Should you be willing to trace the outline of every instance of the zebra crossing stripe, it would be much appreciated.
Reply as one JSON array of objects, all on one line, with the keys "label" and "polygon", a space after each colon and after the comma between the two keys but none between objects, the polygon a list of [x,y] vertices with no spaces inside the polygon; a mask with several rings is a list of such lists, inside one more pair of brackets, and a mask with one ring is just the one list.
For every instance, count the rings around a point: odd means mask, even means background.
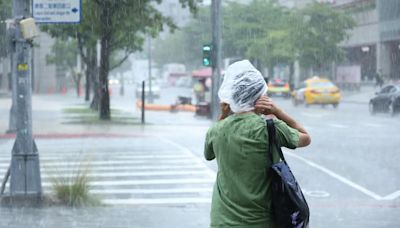
[{"label": "zebra crossing stripe", "polygon": [[[163,164],[186,163],[199,163],[199,161],[193,159],[183,158],[182,159],[168,160],[163,160],[161,159],[157,161],[153,160],[149,161],[143,160],[112,160],[92,161],[88,161],[78,162],[74,161],[60,162],[56,162],[46,163],[43,165],[49,167],[52,166],[58,166],[56,167],[63,166],[90,166],[88,167],[99,165],[111,165],[132,164],[146,164],[150,163]],[[0,164],[0,167],[7,167],[10,165],[8,164]]]},{"label": "zebra crossing stripe", "polygon": [[[118,160],[121,159],[173,159],[182,159],[186,158],[186,159],[190,158],[194,158],[193,156],[183,155],[142,155],[138,156],[134,155],[113,155],[113,154],[108,156],[104,156],[105,159],[110,159],[110,158]],[[43,161],[47,161],[65,159],[71,159],[69,158],[75,159],[80,157],[82,156],[76,155],[64,156],[51,156],[41,155],[40,153],[40,160]],[[102,158],[103,156],[104,155],[92,154],[87,154],[82,157],[86,157],[92,158],[90,157],[97,158]],[[7,156],[9,157],[0,157],[0,162],[3,161],[10,161],[11,157],[12,156]]]},{"label": "zebra crossing stripe", "polygon": [[174,188],[154,189],[96,189],[90,190],[91,193],[96,194],[158,194],[179,193],[208,193],[212,192],[212,187],[208,187],[210,188]]},{"label": "zebra crossing stripe", "polygon": [[119,205],[143,205],[174,204],[184,204],[197,203],[195,204],[203,203],[207,203],[207,204],[211,203],[211,198],[207,197],[208,198],[157,198],[145,199],[141,198],[129,199],[106,199],[102,201],[102,202],[106,204]]},{"label": "zebra crossing stripe", "polygon": [[[115,172],[99,173],[91,172],[90,169],[86,175],[86,176],[91,177],[124,177],[137,177],[150,176],[148,177],[155,176],[172,176],[193,175],[199,175],[204,174],[204,170],[198,170],[192,171],[194,170],[184,171],[156,171],[134,172]],[[42,178],[73,178],[79,173],[77,172],[59,174],[61,173],[54,174],[51,174],[44,172],[42,176]]]},{"label": "zebra crossing stripe", "polygon": [[[202,178],[182,178],[180,179],[159,179],[137,180],[123,180],[101,181],[91,181],[90,184],[92,186],[120,186],[139,185],[149,185],[182,184],[201,184],[214,183],[214,180],[213,180],[209,178],[206,179]],[[47,182],[42,182],[42,187],[51,186],[51,183]]]},{"label": "zebra crossing stripe", "polygon": [[[92,180],[88,183],[91,187],[90,192],[100,196],[104,204],[119,205],[183,204],[210,203],[212,190],[215,179],[215,172],[208,167],[203,160],[195,155],[188,149],[167,139],[161,138],[162,141],[172,146],[172,150],[146,150],[141,149],[124,152],[117,148],[107,151],[103,148],[87,148],[87,145],[78,145],[79,148],[72,146],[68,146],[56,151],[50,145],[40,146],[41,150],[40,155],[42,174],[42,185],[44,192],[52,192],[54,183],[57,178],[68,181],[73,179],[83,169],[88,168],[88,175]],[[11,157],[9,153],[0,157],[0,178],[4,175],[5,169],[1,167],[8,167]]]},{"label": "zebra crossing stripe", "polygon": [[[89,172],[94,172],[117,171],[145,171],[168,170],[183,170],[181,169],[188,170],[199,170],[204,169],[204,165],[199,163],[197,164],[174,164],[173,166],[169,165],[151,165],[131,166],[127,165],[113,166],[99,166],[89,167]],[[44,163],[44,166],[42,163],[42,168],[41,168],[43,173],[51,173],[72,172],[76,172],[79,170],[79,166],[77,167],[47,167]]]}]

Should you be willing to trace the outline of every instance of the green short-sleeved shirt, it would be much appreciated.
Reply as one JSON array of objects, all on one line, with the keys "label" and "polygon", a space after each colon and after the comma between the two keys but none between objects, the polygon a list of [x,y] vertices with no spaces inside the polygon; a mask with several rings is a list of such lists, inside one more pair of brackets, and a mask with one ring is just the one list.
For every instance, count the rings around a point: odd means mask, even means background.
[{"label": "green short-sleeved shirt", "polygon": [[[253,113],[247,113],[245,114],[234,114],[219,122],[209,129],[206,136],[204,156],[208,161],[216,158],[218,165],[218,171],[216,180],[213,191],[211,213],[211,227],[218,228],[226,227],[245,228],[267,228],[274,227],[270,217],[271,198],[270,187],[270,172],[268,168],[271,164],[268,152],[268,143],[265,119]],[[281,146],[293,149],[297,147],[299,139],[299,135],[298,131],[290,127],[282,121],[278,120],[274,120],[275,126],[277,130],[277,139]],[[277,162],[278,156],[276,150],[274,153],[274,162]]]}]

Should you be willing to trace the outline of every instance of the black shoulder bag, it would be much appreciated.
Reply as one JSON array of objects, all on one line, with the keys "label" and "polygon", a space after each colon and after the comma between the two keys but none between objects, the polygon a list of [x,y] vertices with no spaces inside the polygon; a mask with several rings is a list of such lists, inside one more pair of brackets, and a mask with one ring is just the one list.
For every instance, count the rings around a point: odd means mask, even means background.
[{"label": "black shoulder bag", "polygon": [[[308,205],[300,188],[285,159],[280,146],[277,141],[276,136],[276,132],[273,120],[268,118],[267,125],[269,140],[269,152],[272,164],[270,168],[272,176],[271,174],[272,205],[273,217],[276,225],[280,228],[308,228],[309,220],[310,213]],[[279,153],[280,161],[276,163],[273,163],[273,156],[272,156],[274,149]]]}]

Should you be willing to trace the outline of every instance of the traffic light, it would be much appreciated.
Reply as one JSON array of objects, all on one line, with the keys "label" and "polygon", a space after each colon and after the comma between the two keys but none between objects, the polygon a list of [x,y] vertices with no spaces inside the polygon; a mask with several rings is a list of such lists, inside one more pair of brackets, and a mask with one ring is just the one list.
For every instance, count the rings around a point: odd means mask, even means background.
[{"label": "traffic light", "polygon": [[212,64],[212,45],[208,44],[205,45],[204,44],[202,49],[203,55],[203,66],[208,66],[208,67],[212,66],[213,62]]}]

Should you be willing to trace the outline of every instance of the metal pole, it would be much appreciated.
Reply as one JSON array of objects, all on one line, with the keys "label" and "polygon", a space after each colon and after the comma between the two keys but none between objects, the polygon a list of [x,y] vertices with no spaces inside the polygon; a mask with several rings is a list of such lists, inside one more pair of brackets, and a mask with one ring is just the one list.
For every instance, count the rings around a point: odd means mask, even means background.
[{"label": "metal pole", "polygon": [[152,63],[151,48],[151,37],[149,34],[148,43],[148,72],[149,90],[148,100],[150,104],[153,103],[152,86],[152,77],[151,79],[152,71],[151,67]]},{"label": "metal pole", "polygon": [[212,18],[212,49],[213,47],[212,56],[212,78],[211,109],[210,116],[212,120],[217,121],[219,114],[219,100],[217,96],[221,81],[221,45],[220,28],[221,20],[220,18],[221,0],[212,0],[211,9],[212,15],[211,20]]},{"label": "metal pole", "polygon": [[30,53],[32,46],[27,40],[23,39],[19,24],[19,21],[24,18],[30,17],[30,0],[13,0],[13,16],[16,23],[15,48],[14,63],[17,81],[16,92],[17,90],[17,134],[12,153],[10,176],[10,201],[12,206],[20,203],[27,204],[37,204],[41,202],[42,189],[40,171],[39,156],[37,148],[33,138],[32,129],[32,89],[31,85],[32,69],[32,63]]}]

